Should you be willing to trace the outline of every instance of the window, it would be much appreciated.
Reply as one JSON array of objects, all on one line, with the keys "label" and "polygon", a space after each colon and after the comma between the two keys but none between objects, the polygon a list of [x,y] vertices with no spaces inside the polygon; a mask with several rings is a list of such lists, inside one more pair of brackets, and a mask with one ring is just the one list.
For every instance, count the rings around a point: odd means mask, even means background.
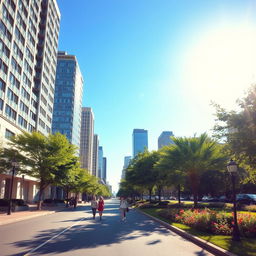
[{"label": "window", "polygon": [[14,120],[15,122],[17,114],[15,110],[14,110],[7,104],[6,103],[5,112],[6,116]]},{"label": "window", "polygon": [[14,22],[14,20],[9,12],[5,6],[5,5],[2,6],[2,10],[3,18],[7,21],[8,21],[11,26],[13,26]]},{"label": "window", "polygon": [[28,78],[24,72],[23,73],[23,80],[24,84],[28,86],[30,89],[31,87],[31,82],[29,78]]},{"label": "window", "polygon": [[5,82],[0,78],[0,91],[5,92],[6,86]]},{"label": "window", "polygon": [[36,121],[36,114],[32,111],[30,111],[30,116],[32,120]]},{"label": "window", "polygon": [[40,112],[45,118],[46,116],[46,112],[40,105]]},{"label": "window", "polygon": [[32,69],[26,60],[24,62],[24,67],[27,72],[31,75],[32,75],[33,70]]},{"label": "window", "polygon": [[10,50],[9,49],[0,38],[0,52],[3,52],[6,56],[7,57],[9,58],[10,54]]},{"label": "window", "polygon": [[8,68],[6,64],[0,59],[0,70],[1,70],[6,74],[7,74]]},{"label": "window", "polygon": [[17,26],[15,28],[15,36],[17,39],[18,40],[22,43],[23,46],[25,44],[25,40]]},{"label": "window", "polygon": [[29,113],[29,109],[27,105],[22,101],[20,101],[20,110],[27,114]]},{"label": "window", "polygon": [[35,131],[35,127],[33,125],[29,124],[28,128],[29,132],[31,132]]},{"label": "window", "polygon": [[2,112],[3,108],[4,102],[1,98],[0,100],[0,109]]},{"label": "window", "polygon": [[19,0],[18,6],[20,11],[24,14],[25,18],[26,17],[28,16],[28,12],[25,7],[22,1],[23,0]]},{"label": "window", "polygon": [[32,54],[28,47],[26,47],[26,55],[28,59],[32,62],[34,61],[33,55]]},{"label": "window", "polygon": [[39,117],[39,124],[44,130],[45,128],[45,124]]},{"label": "window", "polygon": [[16,104],[18,104],[18,96],[9,88],[8,87],[7,95],[8,99]]},{"label": "window", "polygon": [[22,60],[23,58],[23,53],[22,52],[16,43],[14,42],[13,46],[13,50],[16,55]]},{"label": "window", "polygon": [[5,36],[9,41],[10,43],[12,38],[11,34],[7,28],[1,20],[0,21],[0,33],[2,33],[4,37]]},{"label": "window", "polygon": [[17,23],[20,24],[21,27],[25,30],[26,30],[26,25],[19,12],[17,14]]},{"label": "window", "polygon": [[21,73],[21,67],[16,60],[12,57],[11,64],[14,70],[18,72],[20,75]]},{"label": "window", "polygon": [[10,130],[6,129],[5,134],[5,138],[9,139],[14,136],[15,136],[15,133],[11,132]]},{"label": "window", "polygon": [[18,89],[20,88],[20,83],[10,71],[9,79],[10,83]]},{"label": "window", "polygon": [[21,95],[26,99],[29,101],[30,99],[30,95],[23,86],[21,90]]},{"label": "window", "polygon": [[30,41],[33,46],[35,46],[35,42],[34,38],[30,32],[28,32],[27,36],[29,41]]},{"label": "window", "polygon": [[18,118],[18,124],[26,129],[27,127],[27,122],[23,117],[19,115]]}]

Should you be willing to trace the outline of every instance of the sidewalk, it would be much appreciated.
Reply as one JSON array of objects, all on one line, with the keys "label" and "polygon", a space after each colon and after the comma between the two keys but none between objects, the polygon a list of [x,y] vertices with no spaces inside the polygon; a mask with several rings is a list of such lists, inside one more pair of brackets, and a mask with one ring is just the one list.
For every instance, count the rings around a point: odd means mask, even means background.
[{"label": "sidewalk", "polygon": [[62,206],[52,207],[43,207],[43,209],[39,211],[38,210],[37,211],[35,206],[31,206],[30,208],[31,210],[26,211],[12,212],[11,215],[7,215],[6,213],[2,212],[0,212],[0,225],[3,225],[12,223],[28,219],[40,216],[51,214],[68,209],[70,209]]}]

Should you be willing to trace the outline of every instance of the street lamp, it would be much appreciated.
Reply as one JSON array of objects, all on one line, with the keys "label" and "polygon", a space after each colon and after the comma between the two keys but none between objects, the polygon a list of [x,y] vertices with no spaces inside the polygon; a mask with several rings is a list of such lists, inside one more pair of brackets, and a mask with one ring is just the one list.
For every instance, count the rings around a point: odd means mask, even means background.
[{"label": "street lamp", "polygon": [[14,160],[13,159],[11,163],[12,167],[12,171],[11,186],[9,196],[8,210],[7,215],[11,215],[11,208],[12,202],[11,204],[12,198],[13,185],[15,170],[15,168],[18,167],[18,163]]},{"label": "street lamp", "polygon": [[233,195],[233,204],[234,222],[233,228],[232,239],[234,241],[240,241],[240,235],[237,220],[236,198],[235,183],[235,178],[237,171],[238,167],[236,162],[231,159],[227,166],[227,169],[230,174],[231,174]]}]

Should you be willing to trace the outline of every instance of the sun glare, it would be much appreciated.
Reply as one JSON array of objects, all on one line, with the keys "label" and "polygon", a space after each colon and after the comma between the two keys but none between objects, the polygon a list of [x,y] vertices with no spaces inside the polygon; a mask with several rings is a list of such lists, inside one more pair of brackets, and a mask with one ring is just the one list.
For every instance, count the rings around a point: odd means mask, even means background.
[{"label": "sun glare", "polygon": [[256,28],[248,25],[241,25],[239,26],[228,26],[209,31],[198,39],[196,44],[193,45],[186,54],[184,61],[185,65],[184,72],[185,82],[185,86],[188,93],[197,99],[210,102],[211,100],[228,108],[233,108],[236,99],[243,97],[244,93],[253,82],[254,84],[256,77]]}]

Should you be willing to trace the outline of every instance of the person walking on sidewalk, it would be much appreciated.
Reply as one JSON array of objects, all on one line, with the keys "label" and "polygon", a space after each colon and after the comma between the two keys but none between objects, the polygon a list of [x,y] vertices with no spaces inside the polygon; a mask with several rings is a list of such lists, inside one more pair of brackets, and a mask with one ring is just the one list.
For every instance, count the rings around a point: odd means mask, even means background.
[{"label": "person walking on sidewalk", "polygon": [[100,218],[101,221],[102,219],[102,215],[104,208],[104,201],[102,196],[100,196],[98,203],[98,210]]},{"label": "person walking on sidewalk", "polygon": [[97,204],[96,198],[97,197],[93,196],[91,202],[91,210],[92,208],[93,219],[95,219],[96,212],[98,207],[98,202]]},{"label": "person walking on sidewalk", "polygon": [[120,208],[121,220],[124,221],[126,220],[126,213],[129,209],[128,207],[128,203],[126,199],[123,197],[121,197],[120,200]]}]

